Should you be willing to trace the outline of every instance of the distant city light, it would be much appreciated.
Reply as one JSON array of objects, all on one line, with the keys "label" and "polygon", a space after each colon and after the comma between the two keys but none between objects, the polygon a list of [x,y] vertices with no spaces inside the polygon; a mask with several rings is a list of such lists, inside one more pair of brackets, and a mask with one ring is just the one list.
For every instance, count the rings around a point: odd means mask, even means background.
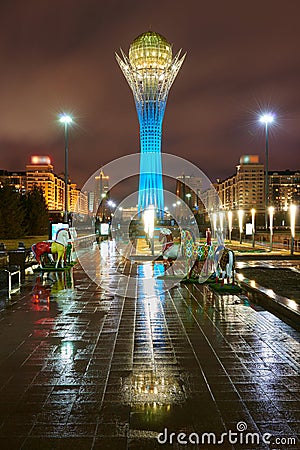
[{"label": "distant city light", "polygon": [[240,157],[240,164],[258,164],[259,162],[259,156],[257,155],[244,155]]},{"label": "distant city light", "polygon": [[35,155],[31,157],[31,164],[36,164],[47,165],[51,164],[51,160],[49,156],[39,156]]}]

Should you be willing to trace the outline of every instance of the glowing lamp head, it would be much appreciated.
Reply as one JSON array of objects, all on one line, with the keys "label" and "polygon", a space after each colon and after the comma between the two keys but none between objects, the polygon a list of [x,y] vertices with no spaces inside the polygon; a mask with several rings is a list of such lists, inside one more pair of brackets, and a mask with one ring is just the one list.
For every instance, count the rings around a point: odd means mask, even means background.
[{"label": "glowing lamp head", "polygon": [[135,69],[140,70],[159,69],[164,70],[171,65],[172,57],[172,48],[170,43],[161,35],[155,32],[149,31],[138,36],[131,45],[129,51],[129,60],[131,64]]},{"label": "glowing lamp head", "polygon": [[73,121],[72,117],[66,114],[61,114],[59,117],[59,121],[64,124],[68,124],[67,125],[73,122]]},{"label": "glowing lamp head", "polygon": [[264,113],[266,114],[261,115],[259,121],[260,119],[260,122],[265,124],[266,125],[267,125],[273,122],[274,121],[274,117],[273,115],[269,113]]}]

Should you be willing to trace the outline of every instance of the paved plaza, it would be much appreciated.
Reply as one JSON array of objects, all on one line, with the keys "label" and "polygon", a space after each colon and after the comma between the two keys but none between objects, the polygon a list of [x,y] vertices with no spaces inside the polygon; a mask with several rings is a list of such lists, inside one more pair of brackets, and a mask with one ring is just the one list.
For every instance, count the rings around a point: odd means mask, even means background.
[{"label": "paved plaza", "polygon": [[103,283],[99,286],[90,280],[78,263],[70,272],[27,275],[21,290],[8,301],[2,295],[0,319],[0,378],[0,448],[6,450],[22,449],[137,450],[180,448],[199,449],[217,448],[228,449],[299,449],[300,421],[299,347],[300,334],[271,314],[259,308],[251,307],[243,296],[213,294],[206,285],[179,284],[150,298],[143,282],[145,270],[162,271],[162,263],[123,264],[122,270],[136,279],[136,296],[125,297],[113,294],[118,259],[114,256],[109,265],[102,270]]}]

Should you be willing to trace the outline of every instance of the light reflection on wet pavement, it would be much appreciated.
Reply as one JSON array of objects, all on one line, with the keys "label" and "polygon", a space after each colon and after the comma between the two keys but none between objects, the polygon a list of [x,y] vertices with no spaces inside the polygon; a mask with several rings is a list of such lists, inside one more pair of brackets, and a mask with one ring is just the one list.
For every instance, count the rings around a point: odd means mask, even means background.
[{"label": "light reflection on wet pavement", "polygon": [[[218,436],[227,430],[236,431],[238,422],[246,422],[248,432],[270,433],[274,436],[294,437],[300,434],[300,388],[299,381],[300,363],[299,348],[300,334],[266,311],[257,311],[245,305],[235,296],[216,297],[203,285],[180,285],[160,294],[156,288],[154,297],[148,298],[149,286],[142,281],[145,273],[162,271],[161,263],[138,265],[122,265],[122,271],[140,276],[136,279],[137,299],[114,296],[110,287],[120,280],[114,280],[114,267],[121,267],[117,258],[113,257],[109,267],[101,268],[104,284],[100,287],[91,282],[79,266],[74,267],[72,274],[63,273],[29,277],[20,294],[12,296],[14,304],[2,310],[0,317],[1,349],[0,421],[0,444],[2,449],[113,449],[198,448],[198,445],[158,444],[156,435],[168,427],[169,432],[199,433],[213,432]],[[236,449],[299,448],[296,444],[287,446],[269,446],[262,443],[258,446],[221,444],[215,447]],[[199,449],[213,446],[199,444]]]}]

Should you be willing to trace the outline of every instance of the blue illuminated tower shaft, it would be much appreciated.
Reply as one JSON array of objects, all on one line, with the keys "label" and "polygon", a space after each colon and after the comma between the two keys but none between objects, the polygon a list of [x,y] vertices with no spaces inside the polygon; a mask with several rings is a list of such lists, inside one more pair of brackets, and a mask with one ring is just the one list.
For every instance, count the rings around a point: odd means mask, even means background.
[{"label": "blue illuminated tower shaft", "polygon": [[172,46],[163,36],[155,32],[149,31],[138,36],[132,43],[129,50],[128,58],[121,49],[121,57],[116,53],[117,61],[133,92],[136,107],[140,126],[140,171],[138,205],[139,217],[145,209],[151,206],[157,211],[157,216],[163,219],[164,211],[164,200],[162,170],[161,150],[162,124],[169,90],[186,56],[180,57],[180,50],[172,59]]},{"label": "blue illuminated tower shaft", "polygon": [[163,218],[164,204],[163,182],[162,173],[161,145],[162,133],[162,124],[166,103],[165,101],[149,100],[142,105],[136,102],[136,106],[140,125],[140,145],[141,149],[140,164],[139,194],[138,199],[138,210],[139,214],[149,206],[153,205],[157,211],[158,216]]}]

